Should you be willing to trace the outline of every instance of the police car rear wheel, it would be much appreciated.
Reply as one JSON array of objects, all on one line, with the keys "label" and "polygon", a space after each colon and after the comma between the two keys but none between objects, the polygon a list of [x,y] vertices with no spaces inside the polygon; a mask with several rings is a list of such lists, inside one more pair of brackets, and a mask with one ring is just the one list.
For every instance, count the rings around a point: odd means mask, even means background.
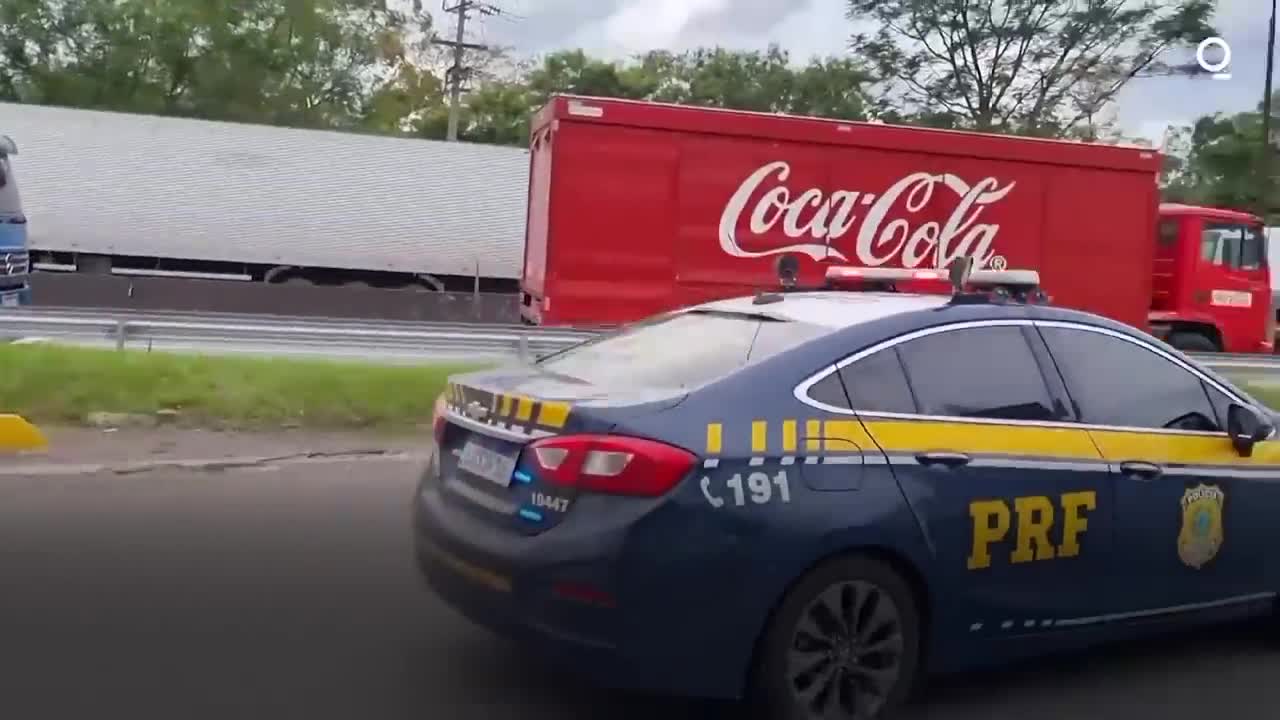
[{"label": "police car rear wheel", "polygon": [[909,584],[888,565],[867,556],[849,556],[830,561],[812,571],[793,588],[773,617],[757,659],[756,686],[768,716],[782,720],[807,720],[821,718],[846,718],[856,720],[883,718],[901,704],[909,694],[917,672],[920,640],[917,606]]}]

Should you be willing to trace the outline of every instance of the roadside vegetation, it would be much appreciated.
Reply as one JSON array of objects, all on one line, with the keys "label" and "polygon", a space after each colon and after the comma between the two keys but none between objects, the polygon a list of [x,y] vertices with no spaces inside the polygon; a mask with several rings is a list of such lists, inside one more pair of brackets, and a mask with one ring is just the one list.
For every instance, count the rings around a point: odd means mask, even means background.
[{"label": "roadside vegetation", "polygon": [[413,430],[430,422],[434,402],[449,375],[471,368],[464,365],[387,366],[333,361],[204,356],[89,349],[47,345],[0,345],[0,412],[17,413],[36,423],[72,425],[133,425],[165,422],[177,425],[224,429],[260,429],[273,428]]},{"label": "roadside vegetation", "polygon": [[[466,364],[391,366],[335,361],[203,356],[90,349],[48,345],[0,345],[0,412],[17,413],[36,423],[71,425],[122,425],[170,423],[183,426],[236,430],[295,428],[339,430],[363,429],[412,432],[429,424],[435,400],[450,375],[478,367]],[[1237,381],[1258,399],[1280,410],[1280,385],[1265,382],[1261,375],[1238,376]]]},{"label": "roadside vegetation", "polygon": [[1273,409],[1280,410],[1280,385],[1272,383],[1254,382],[1246,382],[1237,380],[1243,388],[1257,399]]}]

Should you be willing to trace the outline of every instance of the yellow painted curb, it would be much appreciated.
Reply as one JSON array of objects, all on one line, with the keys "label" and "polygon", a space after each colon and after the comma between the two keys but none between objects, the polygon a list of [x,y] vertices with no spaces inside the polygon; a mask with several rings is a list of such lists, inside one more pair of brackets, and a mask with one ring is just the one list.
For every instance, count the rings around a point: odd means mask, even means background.
[{"label": "yellow painted curb", "polygon": [[39,429],[22,417],[14,414],[0,414],[0,452],[37,450],[46,448],[48,443],[44,435]]}]

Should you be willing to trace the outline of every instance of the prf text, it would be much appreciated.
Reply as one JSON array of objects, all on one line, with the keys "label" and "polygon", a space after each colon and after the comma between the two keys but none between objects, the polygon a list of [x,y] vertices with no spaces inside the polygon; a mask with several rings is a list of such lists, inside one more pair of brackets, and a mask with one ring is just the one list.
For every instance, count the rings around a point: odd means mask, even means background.
[{"label": "prf text", "polygon": [[1008,561],[1014,564],[1078,556],[1080,552],[1080,538],[1088,529],[1087,513],[1096,509],[1096,491],[1067,492],[1059,496],[1056,505],[1049,496],[1026,496],[1013,498],[1012,507],[1006,499],[987,499],[970,501],[969,512],[972,522],[972,545],[967,561],[968,570],[978,570],[990,567],[992,563],[992,546],[1007,540],[1016,518],[1016,529]]}]

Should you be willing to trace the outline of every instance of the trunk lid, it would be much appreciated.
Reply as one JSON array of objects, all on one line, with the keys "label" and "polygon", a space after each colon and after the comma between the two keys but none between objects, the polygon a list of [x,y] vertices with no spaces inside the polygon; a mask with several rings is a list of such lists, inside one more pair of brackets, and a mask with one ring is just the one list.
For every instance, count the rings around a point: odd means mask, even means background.
[{"label": "trunk lid", "polygon": [[517,533],[533,535],[554,527],[567,515],[577,498],[577,489],[552,484],[538,473],[528,446],[538,439],[567,434],[607,434],[620,420],[662,410],[680,402],[682,392],[604,389],[585,382],[552,375],[533,368],[518,368],[456,376],[445,388],[446,419],[439,441],[440,481],[446,497],[458,510],[471,513]]}]

